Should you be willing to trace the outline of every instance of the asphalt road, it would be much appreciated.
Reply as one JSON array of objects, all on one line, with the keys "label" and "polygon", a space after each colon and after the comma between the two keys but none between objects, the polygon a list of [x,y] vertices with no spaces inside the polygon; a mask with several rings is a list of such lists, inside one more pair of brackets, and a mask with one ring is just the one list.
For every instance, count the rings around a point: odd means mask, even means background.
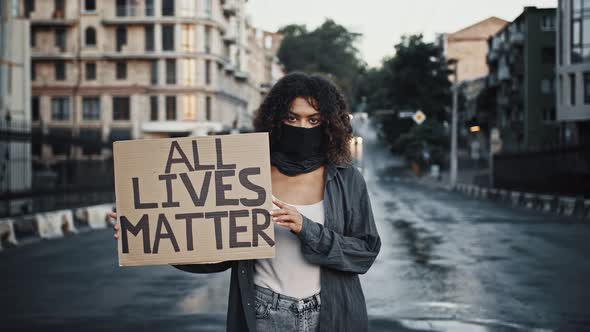
[{"label": "asphalt road", "polygon": [[[460,194],[419,185],[407,181],[397,167],[399,163],[379,147],[366,140],[364,173],[369,186],[372,203],[383,245],[379,257],[367,274],[361,276],[373,331],[590,331],[590,265],[587,258],[590,251],[590,225],[563,218],[465,197]],[[0,283],[0,330],[121,331],[224,331],[230,271],[207,275],[186,273],[169,266],[118,267],[115,242],[111,230],[89,231],[61,239],[38,241],[0,252]]]}]

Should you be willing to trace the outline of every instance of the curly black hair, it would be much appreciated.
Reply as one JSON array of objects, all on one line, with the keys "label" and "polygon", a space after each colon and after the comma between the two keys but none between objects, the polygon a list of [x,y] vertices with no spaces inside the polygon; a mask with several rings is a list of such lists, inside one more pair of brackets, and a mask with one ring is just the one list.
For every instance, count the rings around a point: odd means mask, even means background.
[{"label": "curly black hair", "polygon": [[255,132],[269,132],[270,148],[273,152],[273,145],[278,144],[283,122],[292,106],[292,102],[298,97],[304,98],[316,110],[321,113],[321,124],[323,131],[324,150],[328,161],[339,165],[351,163],[352,159],[350,148],[350,142],[353,137],[349,114],[345,97],[337,85],[327,78],[318,74],[309,75],[303,72],[293,72],[286,75],[276,82],[270,90],[257,111],[253,121]]}]

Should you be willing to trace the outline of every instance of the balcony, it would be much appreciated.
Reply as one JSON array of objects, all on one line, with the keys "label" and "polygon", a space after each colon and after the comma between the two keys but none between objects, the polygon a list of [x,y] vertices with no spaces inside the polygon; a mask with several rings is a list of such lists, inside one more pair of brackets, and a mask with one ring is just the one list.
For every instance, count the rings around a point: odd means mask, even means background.
[{"label": "balcony", "polygon": [[223,41],[228,44],[234,44],[237,42],[237,38],[235,34],[231,32],[227,32],[227,33],[223,35]]},{"label": "balcony", "polygon": [[123,6],[117,6],[114,13],[109,13],[104,16],[106,16],[102,21],[102,23],[107,25],[124,24],[150,24],[154,22],[155,18],[153,15],[153,8],[136,5],[127,5]]},{"label": "balcony", "polygon": [[51,18],[47,17],[39,17],[35,15],[31,17],[30,22],[31,26],[40,27],[65,27],[72,26],[76,24],[76,19],[71,19],[65,18],[63,14],[55,14],[59,12],[54,12]]},{"label": "balcony", "polygon": [[494,63],[498,60],[498,53],[497,51],[492,49],[491,51],[490,49],[487,55],[487,64]]},{"label": "balcony", "polygon": [[498,78],[496,73],[490,73],[487,78],[487,85],[490,87],[494,87],[498,86],[499,82]]},{"label": "balcony", "polygon": [[246,81],[247,80],[249,75],[248,74],[247,72],[240,70],[236,70],[236,73],[235,71],[234,75],[237,80],[244,81]]},{"label": "balcony", "polygon": [[225,16],[229,16],[236,15],[238,10],[237,6],[234,1],[230,1],[232,0],[228,1],[227,1],[222,5],[223,13]]},{"label": "balcony", "polygon": [[516,32],[511,33],[510,38],[510,42],[513,44],[519,45],[523,44],[524,40],[524,33],[519,31],[514,31]]}]

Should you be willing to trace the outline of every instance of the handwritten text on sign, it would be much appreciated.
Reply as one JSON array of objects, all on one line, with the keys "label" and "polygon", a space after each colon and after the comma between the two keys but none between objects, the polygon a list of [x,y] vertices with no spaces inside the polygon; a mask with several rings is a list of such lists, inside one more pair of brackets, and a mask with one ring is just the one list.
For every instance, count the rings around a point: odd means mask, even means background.
[{"label": "handwritten text on sign", "polygon": [[116,194],[120,226],[119,257],[120,265],[144,265],[209,262],[233,259],[265,258],[274,256],[274,233],[269,212],[271,208],[270,187],[270,168],[267,133],[245,134],[115,142],[114,147]]}]

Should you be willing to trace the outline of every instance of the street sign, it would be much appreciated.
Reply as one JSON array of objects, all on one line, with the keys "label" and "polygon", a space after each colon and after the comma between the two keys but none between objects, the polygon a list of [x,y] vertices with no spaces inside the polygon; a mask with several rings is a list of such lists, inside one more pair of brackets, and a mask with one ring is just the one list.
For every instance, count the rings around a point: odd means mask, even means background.
[{"label": "street sign", "polygon": [[398,115],[399,118],[412,118],[414,116],[414,112],[412,111],[400,111]]},{"label": "street sign", "polygon": [[426,116],[420,109],[413,114],[413,120],[419,125],[421,124],[425,121],[426,117]]}]

